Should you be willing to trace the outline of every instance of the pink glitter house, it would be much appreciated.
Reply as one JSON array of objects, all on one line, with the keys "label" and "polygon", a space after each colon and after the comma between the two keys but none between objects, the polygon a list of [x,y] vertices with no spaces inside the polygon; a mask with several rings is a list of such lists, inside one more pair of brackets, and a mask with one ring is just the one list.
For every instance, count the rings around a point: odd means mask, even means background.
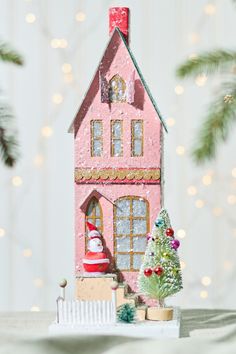
[{"label": "pink glitter house", "polygon": [[86,95],[71,126],[74,136],[75,172],[75,247],[76,251],[75,262],[76,275],[81,275],[83,271],[82,260],[86,250],[86,221],[96,225],[103,237],[107,253],[110,259],[110,273],[117,273],[120,281],[126,281],[133,291],[137,290],[136,280],[146,246],[146,236],[161,207],[162,201],[162,143],[163,127],[166,129],[160,113],[143,77],[128,44],[129,36],[129,8],[110,8],[110,40]]}]

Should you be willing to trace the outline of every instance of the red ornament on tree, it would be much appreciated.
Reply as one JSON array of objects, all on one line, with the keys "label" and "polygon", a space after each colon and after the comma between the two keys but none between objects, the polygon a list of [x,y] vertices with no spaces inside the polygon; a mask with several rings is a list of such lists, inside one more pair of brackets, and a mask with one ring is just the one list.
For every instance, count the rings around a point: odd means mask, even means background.
[{"label": "red ornament on tree", "polygon": [[154,270],[153,270],[156,275],[161,276],[163,274],[164,270],[161,266],[156,267]]},{"label": "red ornament on tree", "polygon": [[148,277],[150,277],[152,274],[152,269],[150,268],[146,268],[144,271],[144,275]]},{"label": "red ornament on tree", "polygon": [[174,230],[171,228],[167,228],[165,234],[166,232],[166,236],[173,237],[174,235]]}]

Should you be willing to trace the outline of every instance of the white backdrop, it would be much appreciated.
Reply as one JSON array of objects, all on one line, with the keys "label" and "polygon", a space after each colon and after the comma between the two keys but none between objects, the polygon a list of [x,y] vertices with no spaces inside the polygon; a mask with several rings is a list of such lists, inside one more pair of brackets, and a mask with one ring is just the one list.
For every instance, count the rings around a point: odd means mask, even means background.
[{"label": "white backdrop", "polygon": [[[175,78],[175,69],[182,60],[197,52],[215,47],[232,48],[235,43],[236,21],[236,10],[230,0],[213,1],[209,3],[205,0],[112,0],[0,0],[0,38],[8,41],[21,52],[25,59],[25,67],[19,68],[0,63],[0,86],[8,96],[16,114],[21,148],[21,159],[13,171],[0,166],[0,277],[1,281],[0,310],[38,310],[55,309],[55,299],[58,294],[58,281],[64,276],[69,282],[68,296],[73,296],[73,256],[74,246],[73,223],[73,136],[66,133],[90,81],[108,40],[108,8],[114,5],[129,6],[131,10],[131,47],[163,115],[167,120],[169,132],[165,140],[165,203],[170,213],[173,225],[181,239],[180,257],[182,261],[184,281],[184,290],[172,301],[184,307],[233,307],[236,296],[236,263],[235,259],[236,239],[235,207],[236,181],[231,172],[236,167],[234,129],[230,141],[220,152],[216,162],[197,168],[190,159],[190,151],[197,129],[200,125],[206,107],[206,103],[217,88],[218,78],[208,79],[202,87],[191,81],[181,82]],[[185,90],[181,95],[175,93],[176,85],[182,85],[177,90]],[[53,48],[58,45],[65,48]]]}]

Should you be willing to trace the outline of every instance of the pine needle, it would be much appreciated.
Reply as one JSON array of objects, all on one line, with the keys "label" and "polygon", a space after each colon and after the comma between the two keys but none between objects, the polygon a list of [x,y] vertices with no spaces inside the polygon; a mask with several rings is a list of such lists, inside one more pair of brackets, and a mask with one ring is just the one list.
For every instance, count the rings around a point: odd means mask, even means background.
[{"label": "pine needle", "polygon": [[0,109],[0,156],[4,164],[8,167],[13,167],[18,159],[19,156],[18,151],[18,144],[15,127],[14,126],[14,117],[9,106],[1,102]]},{"label": "pine needle", "polygon": [[177,76],[181,78],[185,78],[191,76],[195,76],[204,73],[209,75],[217,71],[223,71],[229,67],[236,63],[236,51],[224,50],[216,50],[204,53],[191,59],[186,60],[177,70]]},{"label": "pine needle", "polygon": [[209,108],[209,112],[204,121],[201,127],[200,131],[198,135],[198,140],[193,151],[193,157],[195,161],[199,164],[208,160],[212,159],[216,156],[216,152],[218,145],[226,140],[229,134],[232,125],[236,119],[236,82],[234,81],[222,85],[222,93],[215,101],[210,104]]},{"label": "pine needle", "polygon": [[0,42],[0,60],[2,61],[9,62],[13,63],[17,65],[23,65],[23,59],[21,55],[17,52],[9,47],[6,43],[2,42]]}]

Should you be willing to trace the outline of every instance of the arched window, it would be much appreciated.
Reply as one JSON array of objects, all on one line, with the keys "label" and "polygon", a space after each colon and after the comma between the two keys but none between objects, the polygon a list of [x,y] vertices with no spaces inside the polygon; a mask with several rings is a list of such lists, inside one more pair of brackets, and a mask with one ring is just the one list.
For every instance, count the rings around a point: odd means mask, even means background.
[{"label": "arched window", "polygon": [[[98,201],[94,196],[89,203],[87,207],[85,219],[85,223],[87,221],[91,223],[97,227],[98,230],[102,235],[103,231],[103,222],[102,209],[99,202]],[[85,225],[86,231],[86,235],[87,233],[87,228]]]},{"label": "arched window", "polygon": [[142,261],[142,256],[144,255],[146,247],[146,235],[149,230],[149,208],[148,201],[143,198],[134,196],[126,196],[117,200],[114,207],[114,252],[117,268],[123,271],[139,271]]},{"label": "arched window", "polygon": [[126,94],[125,96],[126,90],[126,84],[124,80],[117,74],[118,75],[113,76],[109,83],[109,101],[112,102],[125,102],[126,100]]}]

